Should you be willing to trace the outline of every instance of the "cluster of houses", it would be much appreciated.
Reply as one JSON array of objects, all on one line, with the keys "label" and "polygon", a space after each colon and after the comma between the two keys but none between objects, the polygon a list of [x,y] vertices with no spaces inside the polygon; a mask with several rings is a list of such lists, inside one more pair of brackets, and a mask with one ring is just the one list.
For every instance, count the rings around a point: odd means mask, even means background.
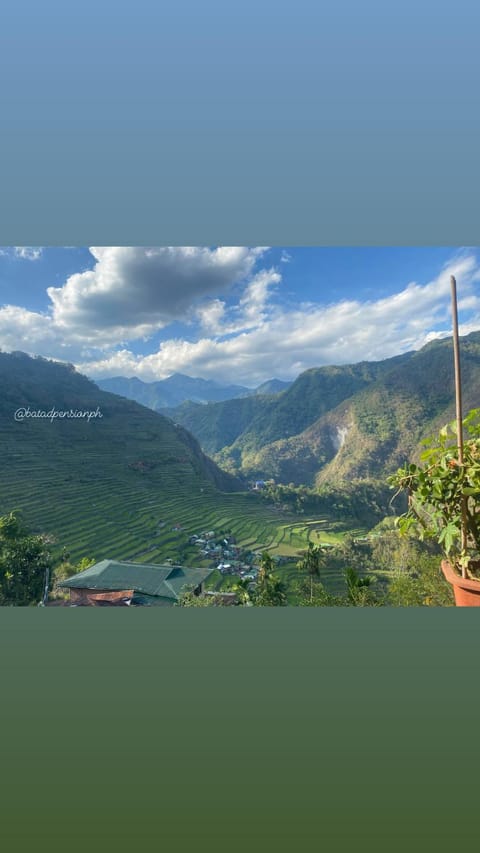
[{"label": "cluster of houses", "polygon": [[[217,536],[214,530],[203,532],[199,535],[192,535],[189,539],[189,544],[197,546],[199,550],[199,556],[203,559],[210,559],[217,570],[223,575],[235,575],[241,578],[253,581],[257,580],[262,554],[261,550],[254,552],[237,547],[235,537],[230,535],[224,536]],[[279,564],[288,562],[288,558],[275,556],[274,560]]]},{"label": "cluster of houses", "polygon": [[190,545],[195,545],[199,550],[199,556],[203,559],[210,559],[215,566],[222,575],[236,575],[240,577],[255,580],[258,574],[258,568],[254,566],[254,561],[262,555],[243,550],[237,546],[235,537],[228,535],[217,536],[214,530],[203,532],[199,535],[192,535],[188,540]]}]

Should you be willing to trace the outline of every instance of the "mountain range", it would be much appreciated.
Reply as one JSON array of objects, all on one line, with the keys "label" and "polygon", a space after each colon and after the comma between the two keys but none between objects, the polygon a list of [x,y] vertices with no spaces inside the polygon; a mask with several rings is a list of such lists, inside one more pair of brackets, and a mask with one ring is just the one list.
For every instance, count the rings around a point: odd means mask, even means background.
[{"label": "mountain range", "polygon": [[[285,390],[274,396],[253,396],[200,406],[188,401],[168,412],[175,422],[180,423],[196,436],[202,447],[225,470],[252,478],[273,478],[279,482],[308,485],[366,478],[383,478],[419,452],[420,440],[455,417],[452,338],[432,341],[421,349],[381,361],[315,368],[305,371]],[[461,347],[464,412],[480,405],[480,332],[475,332],[461,339]]]},{"label": "mountain range", "polygon": [[[421,440],[455,417],[452,340],[433,341],[422,349],[381,361],[315,368],[305,371],[287,388],[276,393],[255,393],[219,402],[186,402],[168,411],[168,417],[128,399],[103,390],[69,365],[19,353],[0,353],[0,462],[2,473],[0,514],[19,507],[32,530],[52,532],[58,543],[67,543],[77,557],[164,559],[166,553],[178,559],[179,530],[211,529],[219,522],[234,529],[248,541],[266,541],[266,531],[280,519],[266,514],[255,492],[245,492],[247,480],[274,478],[278,483],[321,487],[326,482],[344,489],[354,480],[384,479],[399,466],[418,455]],[[480,404],[480,331],[461,339],[464,413]],[[100,412],[90,419],[67,416],[41,417],[35,412]]]},{"label": "mountain range", "polygon": [[96,380],[99,388],[135,401],[156,411],[175,407],[186,401],[201,403],[224,401],[230,399],[244,397],[251,395],[277,393],[288,387],[290,383],[275,379],[269,380],[253,390],[241,385],[225,384],[212,380],[191,377],[180,373],[176,373],[165,379],[152,382],[145,382],[135,377],[128,378],[120,376]]},{"label": "mountain range", "polygon": [[[69,365],[19,353],[0,354],[0,460],[4,485],[0,511],[15,504],[27,508],[54,492],[51,506],[73,505],[79,488],[93,501],[95,491],[104,490],[103,502],[120,505],[124,494],[136,504],[152,495],[165,505],[178,495],[187,503],[196,495],[242,491],[248,479],[272,479],[285,484],[314,486],[374,478],[383,480],[404,462],[418,456],[421,440],[455,417],[452,339],[435,340],[421,349],[380,361],[307,369],[285,389],[275,393],[256,393],[217,402],[186,402],[166,410],[168,417],[136,402],[103,390]],[[464,413],[480,405],[480,331],[461,339]],[[102,417],[91,422],[85,420],[24,418],[21,423],[14,420],[14,412],[23,406],[35,410],[101,410]]]}]

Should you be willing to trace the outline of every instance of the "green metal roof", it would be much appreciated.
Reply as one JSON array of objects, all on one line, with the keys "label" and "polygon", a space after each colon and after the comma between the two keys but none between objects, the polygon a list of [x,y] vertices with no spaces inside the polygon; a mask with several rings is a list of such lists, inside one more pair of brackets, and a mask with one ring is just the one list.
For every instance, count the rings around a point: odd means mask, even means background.
[{"label": "green metal roof", "polygon": [[141,594],[176,600],[185,586],[195,588],[206,580],[212,573],[212,569],[195,568],[123,562],[104,560],[60,583],[59,587],[117,591],[129,589]]}]

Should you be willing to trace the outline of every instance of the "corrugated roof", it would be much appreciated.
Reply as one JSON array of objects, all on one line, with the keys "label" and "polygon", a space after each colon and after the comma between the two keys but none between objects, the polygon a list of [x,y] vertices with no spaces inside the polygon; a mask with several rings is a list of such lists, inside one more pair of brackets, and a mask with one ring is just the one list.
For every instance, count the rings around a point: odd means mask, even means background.
[{"label": "corrugated roof", "polygon": [[147,595],[161,597],[176,600],[185,586],[195,588],[206,580],[212,573],[212,569],[195,568],[123,562],[108,560],[104,560],[60,583],[60,587],[70,588],[97,589],[117,591],[127,589]]}]

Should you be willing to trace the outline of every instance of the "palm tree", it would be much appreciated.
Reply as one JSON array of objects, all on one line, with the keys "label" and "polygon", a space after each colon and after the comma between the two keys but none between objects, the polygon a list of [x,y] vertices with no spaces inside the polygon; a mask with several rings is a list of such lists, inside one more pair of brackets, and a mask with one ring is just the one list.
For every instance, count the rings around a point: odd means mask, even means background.
[{"label": "palm tree", "polygon": [[236,592],[238,600],[244,605],[250,605],[253,603],[252,599],[251,584],[251,580],[244,578],[239,578],[234,588],[235,594]]},{"label": "palm tree", "polygon": [[313,593],[314,579],[319,580],[320,578],[320,569],[324,567],[325,563],[324,556],[321,546],[315,545],[310,541],[307,551],[302,559],[297,564],[297,568],[308,573],[310,577],[310,601],[313,602]]},{"label": "palm tree", "polygon": [[276,565],[268,552],[264,552],[262,556],[261,565],[258,576],[254,604],[261,606],[285,606],[287,603],[284,584],[272,574]]},{"label": "palm tree", "polygon": [[347,567],[345,570],[345,578],[347,585],[348,600],[354,605],[360,604],[363,598],[364,603],[367,597],[366,592],[367,588],[371,585],[372,578],[367,576],[363,577],[352,567]]}]

